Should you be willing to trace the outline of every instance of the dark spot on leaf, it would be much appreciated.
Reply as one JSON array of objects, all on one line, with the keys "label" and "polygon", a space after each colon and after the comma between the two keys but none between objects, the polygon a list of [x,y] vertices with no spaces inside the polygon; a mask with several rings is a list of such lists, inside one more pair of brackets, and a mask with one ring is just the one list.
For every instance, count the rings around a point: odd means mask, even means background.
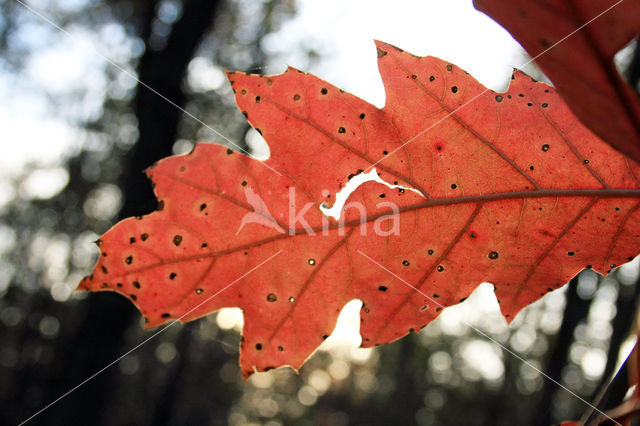
[{"label": "dark spot on leaf", "polygon": [[109,286],[108,283],[104,282],[102,283],[102,287],[108,287]]},{"label": "dark spot on leaf", "polygon": [[343,127],[339,127],[338,132],[339,133],[345,133],[346,131],[347,130]]},{"label": "dark spot on leaf", "polygon": [[362,113],[359,115],[360,119],[364,119],[365,118],[365,114],[363,113]]},{"label": "dark spot on leaf", "polygon": [[255,102],[258,103],[260,102],[261,98],[260,96],[256,96],[255,98]]},{"label": "dark spot on leaf", "polygon": [[532,172],[534,170],[534,166],[530,166],[529,168]]},{"label": "dark spot on leaf", "polygon": [[377,48],[377,57],[380,58],[388,54],[387,53],[387,52],[383,50],[378,47]]},{"label": "dark spot on leaf", "polygon": [[543,146],[542,144],[541,150],[545,152],[549,150],[550,146],[548,144],[544,144]]},{"label": "dark spot on leaf", "polygon": [[173,242],[175,246],[179,246],[181,243],[183,239],[181,235],[175,235],[173,239]]},{"label": "dark spot on leaf", "polygon": [[491,251],[488,256],[490,258],[488,259],[494,260],[498,258],[499,256],[498,252],[494,251]]},{"label": "dark spot on leaf", "polygon": [[196,294],[201,294],[203,293],[203,289],[199,288],[195,290]]},{"label": "dark spot on leaf", "polygon": [[242,89],[241,92],[242,95],[246,95],[247,92],[246,89]]},{"label": "dark spot on leaf", "polygon": [[517,95],[520,97],[524,97],[524,94],[520,93]]},{"label": "dark spot on leaf", "polygon": [[431,75],[429,78],[429,81],[432,82],[435,80],[435,76]]},{"label": "dark spot on leaf", "polygon": [[103,265],[102,264],[101,269],[104,274],[108,274],[108,269]]},{"label": "dark spot on leaf", "polygon": [[206,243],[202,243],[201,246],[201,248],[205,248],[209,245]]},{"label": "dark spot on leaf", "polygon": [[229,155],[233,154],[234,151],[228,148],[227,148],[226,152],[228,156]]},{"label": "dark spot on leaf", "polygon": [[408,262],[410,261],[404,260],[403,259],[402,264],[405,266],[409,266],[410,263]]},{"label": "dark spot on leaf", "polygon": [[457,86],[452,86],[451,88],[451,92],[453,93],[457,93],[458,89]]},{"label": "dark spot on leaf", "polygon": [[436,312],[438,312],[442,310],[442,307],[437,307],[436,310]]},{"label": "dark spot on leaf", "polygon": [[414,74],[410,77],[413,79],[417,79],[417,75]]},{"label": "dark spot on leaf", "polygon": [[282,351],[285,349],[281,346],[278,346],[278,351]]},{"label": "dark spot on leaf", "polygon": [[326,88],[322,88],[321,90],[321,94],[326,95],[328,93],[328,89]]},{"label": "dark spot on leaf", "polygon": [[273,293],[269,293],[267,296],[267,301],[269,302],[273,302],[277,301],[277,296]]},{"label": "dark spot on leaf", "polygon": [[430,255],[433,255],[434,251],[435,250],[430,249],[426,252]]},{"label": "dark spot on leaf", "polygon": [[148,238],[148,234],[146,233],[141,234],[141,237],[140,237],[142,241],[146,241]]},{"label": "dark spot on leaf", "polygon": [[117,287],[121,287],[124,285],[121,283],[117,283],[116,285]]},{"label": "dark spot on leaf", "polygon": [[262,345],[261,343],[257,343],[256,345],[256,349],[258,350],[262,350]]},{"label": "dark spot on leaf", "polygon": [[548,103],[543,103],[541,104],[542,108],[546,108],[548,107]]},{"label": "dark spot on leaf", "polygon": [[498,102],[502,102],[503,98],[503,96],[501,95],[497,95],[496,94],[495,99]]},{"label": "dark spot on leaf", "polygon": [[160,211],[164,209],[165,204],[163,200],[160,200],[158,204],[157,210]]},{"label": "dark spot on leaf", "polygon": [[379,198],[385,198],[385,194],[383,193],[384,194],[379,194]]},{"label": "dark spot on leaf", "polygon": [[169,318],[170,316],[170,314],[168,313],[164,313],[160,316],[163,318]]},{"label": "dark spot on leaf", "polygon": [[178,275],[174,272],[172,272],[171,274],[170,272],[169,278],[172,280]]},{"label": "dark spot on leaf", "polygon": [[203,211],[207,206],[207,204],[206,203],[202,203],[200,206],[200,211]]},{"label": "dark spot on leaf", "polygon": [[442,265],[438,265],[437,270],[438,272],[442,272],[444,271],[444,267]]},{"label": "dark spot on leaf", "polygon": [[458,188],[457,187],[457,185],[455,184],[451,184],[451,188],[454,189]]},{"label": "dark spot on leaf", "polygon": [[131,245],[132,244],[136,242],[136,241],[135,237],[130,237],[129,241]]},{"label": "dark spot on leaf", "polygon": [[294,101],[297,101],[301,99],[299,98],[301,98],[299,94],[295,94],[293,97]]},{"label": "dark spot on leaf", "polygon": [[385,286],[380,286],[379,285],[378,290],[382,292],[386,292],[388,288]]},{"label": "dark spot on leaf", "polygon": [[533,103],[529,102],[528,101],[527,106],[531,107],[532,105],[533,107]]},{"label": "dark spot on leaf", "polygon": [[427,305],[423,305],[420,309],[421,311],[425,311],[428,307]]},{"label": "dark spot on leaf", "polygon": [[574,256],[576,254],[572,251],[570,251],[566,253],[568,254],[566,255],[570,256]]},{"label": "dark spot on leaf", "polygon": [[447,71],[452,71],[452,65],[450,64],[449,63],[446,67]]},{"label": "dark spot on leaf", "polygon": [[383,153],[383,155],[388,155],[388,151],[384,150]]},{"label": "dark spot on leaf", "polygon": [[135,301],[137,299],[136,295],[132,294],[131,293],[130,298]]},{"label": "dark spot on leaf", "polygon": [[587,159],[583,160],[584,164],[588,164],[591,162]]},{"label": "dark spot on leaf", "polygon": [[128,256],[125,260],[125,263],[130,265],[131,264],[133,259],[132,256]]},{"label": "dark spot on leaf", "polygon": [[141,288],[141,286],[139,282],[137,281],[133,281],[132,285],[136,288],[139,289]]}]

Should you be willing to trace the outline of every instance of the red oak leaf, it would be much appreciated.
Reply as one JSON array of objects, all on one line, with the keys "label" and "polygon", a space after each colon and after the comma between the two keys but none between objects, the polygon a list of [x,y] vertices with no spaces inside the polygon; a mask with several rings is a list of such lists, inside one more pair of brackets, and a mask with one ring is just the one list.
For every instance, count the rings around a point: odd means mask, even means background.
[{"label": "red oak leaf", "polygon": [[[153,328],[171,319],[193,320],[223,307],[241,307],[245,317],[240,362],[244,376],[286,364],[298,368],[333,329],[340,309],[353,298],[363,300],[361,331],[364,347],[390,342],[432,321],[444,307],[460,302],[483,281],[492,282],[506,319],[547,292],[559,287],[587,265],[603,273],[637,255],[640,247],[640,185],[637,179],[640,168],[583,127],[551,87],[515,72],[507,93],[490,92],[458,67],[433,57],[418,58],[386,44],[378,43],[379,68],[386,88],[387,104],[382,110],[311,75],[291,69],[281,75],[268,77],[228,73],[240,108],[270,144],[271,157],[265,164],[217,145],[199,143],[191,154],[167,158],[148,170],[162,208],[144,217],[126,219],[107,232],[99,242],[102,254],[93,274],[81,282],[80,289],[117,291],[130,298]],[[369,182],[358,187],[338,222],[323,215],[318,206],[333,203],[336,193],[349,179],[374,165],[381,179],[400,188]]]},{"label": "red oak leaf", "polygon": [[614,64],[614,55],[640,33],[640,0],[566,0],[550,2],[542,2],[538,0],[474,0],[475,7],[486,13],[506,28],[522,45],[551,80],[573,112],[583,123],[604,140],[636,161],[640,163],[640,100],[632,87],[621,78]]}]

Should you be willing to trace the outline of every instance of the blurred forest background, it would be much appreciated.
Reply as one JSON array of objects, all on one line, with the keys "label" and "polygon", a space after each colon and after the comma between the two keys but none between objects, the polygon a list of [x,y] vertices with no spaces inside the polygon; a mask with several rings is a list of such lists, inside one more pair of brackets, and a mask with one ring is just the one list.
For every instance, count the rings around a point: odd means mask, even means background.
[{"label": "blurred forest background", "polygon": [[[35,67],[41,77],[35,87],[48,98],[47,111],[73,128],[71,148],[54,164],[31,164],[0,176],[0,425],[19,424],[120,357],[153,333],[144,329],[140,316],[128,300],[113,293],[87,294],[73,291],[81,277],[91,270],[98,251],[90,242],[121,218],[148,213],[157,207],[150,184],[140,171],[167,155],[190,151],[193,141],[224,141],[212,129],[250,149],[256,138],[234,105],[230,87],[224,79],[224,69],[259,72],[280,54],[270,37],[298,12],[295,0],[71,0],[33,1],[28,3],[90,47],[86,55],[95,55],[94,48],[118,64],[121,69],[95,56],[81,73],[76,64],[47,62],[47,52],[69,50],[74,41],[14,0],[0,0],[0,67],[6,92],[18,97]],[[479,329],[589,402],[607,386],[621,353],[630,351],[629,326],[634,322],[639,291],[637,259],[604,279],[586,270],[564,288],[549,294],[520,314],[509,328],[503,323],[489,287],[483,286],[462,305],[445,310],[440,318],[420,332],[374,350],[353,349],[353,339],[328,341],[297,374],[287,368],[254,375],[245,385],[237,365],[240,324],[231,311],[172,327],[122,359],[28,422],[33,424],[158,425],[290,425],[355,425],[396,424],[479,425],[546,424],[580,417],[589,407],[474,330]],[[640,78],[640,50],[636,44],[628,48],[619,65],[637,89]],[[312,67],[322,53],[300,42],[296,52]],[[602,401],[614,406],[626,390],[624,378]],[[24,143],[2,133],[2,147]],[[9,157],[0,162],[7,171],[13,160]]]}]

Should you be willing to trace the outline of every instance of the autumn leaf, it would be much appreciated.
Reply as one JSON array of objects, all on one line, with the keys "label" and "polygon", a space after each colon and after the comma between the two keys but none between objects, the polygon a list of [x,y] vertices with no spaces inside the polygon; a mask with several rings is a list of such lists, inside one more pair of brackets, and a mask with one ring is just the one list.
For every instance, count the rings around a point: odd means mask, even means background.
[{"label": "autumn leaf", "polygon": [[503,0],[474,0],[475,7],[486,13],[507,29],[522,45],[551,80],[573,112],[582,122],[604,140],[636,161],[640,163],[640,100],[634,89],[621,78],[614,64],[614,55],[628,43],[640,34],[640,0],[566,0],[549,3],[536,0],[514,0],[507,3]]},{"label": "autumn leaf", "polygon": [[[147,171],[160,201],[160,211],[122,221],[100,238],[101,255],[93,274],[80,282],[80,289],[117,291],[132,300],[152,328],[172,319],[193,320],[223,307],[240,307],[245,314],[240,361],[244,376],[284,365],[299,367],[333,329],[340,309],[353,298],[363,301],[361,331],[364,347],[390,342],[431,322],[443,308],[461,302],[483,281],[492,282],[504,316],[510,321],[520,309],[566,282],[585,266],[604,273],[639,254],[640,167],[594,136],[574,116],[551,87],[516,71],[505,94],[489,91],[458,67],[433,57],[418,58],[380,41],[377,45],[379,67],[386,89],[386,105],[382,110],[314,76],[292,69],[274,77],[228,73],[239,107],[270,144],[271,158],[264,163],[214,144],[198,144],[191,154],[166,158]],[[322,214],[319,206],[333,204],[337,190],[373,166],[386,184],[365,182],[352,193],[339,222]]]}]

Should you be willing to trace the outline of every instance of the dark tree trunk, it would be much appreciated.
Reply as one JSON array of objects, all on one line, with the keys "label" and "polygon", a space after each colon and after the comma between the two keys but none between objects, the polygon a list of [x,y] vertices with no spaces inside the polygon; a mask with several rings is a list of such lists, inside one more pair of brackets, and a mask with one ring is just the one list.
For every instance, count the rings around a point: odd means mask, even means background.
[{"label": "dark tree trunk", "polygon": [[[45,393],[41,399],[49,404],[89,378],[87,382],[33,419],[29,424],[110,424],[109,415],[105,410],[111,397],[117,390],[120,373],[115,366],[100,371],[130,349],[123,344],[125,331],[137,322],[137,314],[130,302],[115,293],[90,294],[80,306],[76,306],[74,315],[85,315],[75,334],[64,342],[64,352],[56,352],[57,364],[57,375],[44,385]],[[131,153],[122,184],[125,200],[119,217],[125,217],[150,213],[157,205],[150,183],[142,172],[147,167],[171,153],[182,111],[143,85],[138,85],[134,106],[138,121],[139,139]],[[182,86],[186,68],[201,40],[214,21],[214,17],[221,1],[209,0],[185,0],[181,18],[175,23],[163,49],[155,51],[148,47],[138,65],[138,76],[141,81],[180,107],[184,107],[185,97]],[[148,42],[157,2],[142,2],[145,8],[141,37]],[[42,406],[33,411],[34,407],[25,407],[15,420],[24,421]],[[31,377],[28,382],[47,381],[46,377],[35,378]],[[20,389],[15,395],[23,395],[29,389]]]}]

